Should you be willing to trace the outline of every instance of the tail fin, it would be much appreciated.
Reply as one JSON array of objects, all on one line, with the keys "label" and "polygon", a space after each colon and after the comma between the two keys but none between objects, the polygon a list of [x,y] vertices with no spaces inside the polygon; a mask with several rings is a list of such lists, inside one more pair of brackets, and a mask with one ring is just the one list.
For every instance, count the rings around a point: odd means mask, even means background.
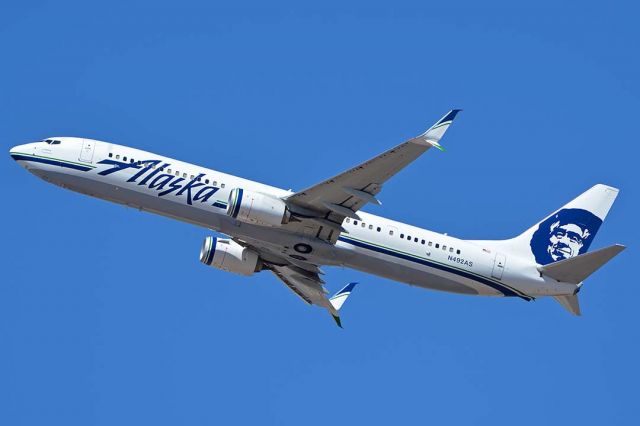
[{"label": "tail fin", "polygon": [[601,184],[597,184],[517,237],[508,241],[510,248],[522,255],[533,257],[538,264],[545,265],[562,260],[574,258],[587,252],[596,234],[618,195],[619,189]]}]

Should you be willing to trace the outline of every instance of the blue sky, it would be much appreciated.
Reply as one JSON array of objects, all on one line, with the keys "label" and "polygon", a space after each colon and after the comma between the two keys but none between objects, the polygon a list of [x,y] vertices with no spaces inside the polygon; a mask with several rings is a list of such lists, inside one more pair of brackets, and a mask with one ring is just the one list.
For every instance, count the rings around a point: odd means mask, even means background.
[{"label": "blue sky", "polygon": [[7,152],[11,146],[53,135],[83,136],[133,146],[286,188],[301,189],[372,156],[424,130],[451,107],[465,109],[442,142],[447,152],[430,152],[384,185],[381,207],[370,207],[370,212],[464,238],[503,238],[515,235],[597,182],[621,187],[621,194],[591,247],[621,242],[630,247],[588,281],[580,295],[584,317],[574,319],[553,301],[479,298],[426,291],[349,270],[328,269],[330,291],[354,280],[361,282],[343,312],[344,331],[337,328],[323,311],[303,304],[267,272],[248,278],[208,269],[198,262],[199,246],[209,231],[62,190],[30,176],[6,155],[1,168],[4,196],[0,292],[0,424],[156,424],[438,424],[635,424],[639,357],[636,282],[631,266],[637,263],[638,168],[637,115],[640,105],[637,6],[623,3],[494,2],[416,3],[328,2],[312,7],[284,3],[242,2],[237,6],[185,0],[180,2],[24,2],[0,5],[0,138]]}]

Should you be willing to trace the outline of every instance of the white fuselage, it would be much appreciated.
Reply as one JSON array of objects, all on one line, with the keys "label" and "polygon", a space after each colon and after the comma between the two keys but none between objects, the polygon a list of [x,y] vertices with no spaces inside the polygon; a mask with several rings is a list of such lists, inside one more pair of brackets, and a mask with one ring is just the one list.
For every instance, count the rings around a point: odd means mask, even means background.
[{"label": "white fuselage", "polygon": [[490,241],[466,241],[359,211],[360,220],[347,219],[343,224],[344,229],[335,245],[319,240],[313,235],[302,235],[277,228],[242,223],[226,214],[229,192],[236,187],[280,197],[292,194],[288,191],[140,150],[105,142],[76,138],[55,138],[60,144],[34,143],[18,146],[11,150],[11,156],[31,172],[47,181],[68,189],[212,229],[250,243],[258,243],[283,257],[301,257],[292,247],[303,242],[314,248],[312,252],[304,255],[306,261],[320,265],[341,265],[420,287],[465,294],[521,297],[527,299],[548,295],[572,294],[575,287],[540,276],[534,262],[501,250],[501,245]]}]

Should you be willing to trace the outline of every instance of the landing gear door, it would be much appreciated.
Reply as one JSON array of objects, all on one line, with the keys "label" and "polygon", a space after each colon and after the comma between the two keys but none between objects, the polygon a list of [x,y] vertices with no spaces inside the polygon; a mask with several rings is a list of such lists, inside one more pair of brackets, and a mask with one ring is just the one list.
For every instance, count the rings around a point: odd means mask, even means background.
[{"label": "landing gear door", "polygon": [[501,280],[503,275],[506,261],[506,259],[505,255],[498,253],[497,253],[494,260],[494,264],[492,272],[492,277],[496,278],[500,280]]},{"label": "landing gear door", "polygon": [[80,153],[79,160],[87,163],[91,163],[93,158],[95,147],[95,141],[88,139],[83,139],[82,147]]}]

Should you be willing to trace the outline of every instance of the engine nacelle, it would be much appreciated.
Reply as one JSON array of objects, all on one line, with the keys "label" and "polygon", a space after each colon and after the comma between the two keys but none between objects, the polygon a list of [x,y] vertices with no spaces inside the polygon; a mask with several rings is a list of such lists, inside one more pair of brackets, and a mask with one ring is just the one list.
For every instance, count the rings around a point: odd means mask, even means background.
[{"label": "engine nacelle", "polygon": [[272,226],[276,227],[288,223],[290,217],[290,213],[284,201],[276,197],[256,192],[245,190],[241,188],[235,188],[230,193],[227,211],[227,215],[243,222],[267,226]]},{"label": "engine nacelle", "polygon": [[227,271],[249,276],[262,269],[262,264],[257,253],[254,251],[241,245],[230,239],[223,239],[209,236],[204,239],[200,254],[200,261],[206,265]]}]

